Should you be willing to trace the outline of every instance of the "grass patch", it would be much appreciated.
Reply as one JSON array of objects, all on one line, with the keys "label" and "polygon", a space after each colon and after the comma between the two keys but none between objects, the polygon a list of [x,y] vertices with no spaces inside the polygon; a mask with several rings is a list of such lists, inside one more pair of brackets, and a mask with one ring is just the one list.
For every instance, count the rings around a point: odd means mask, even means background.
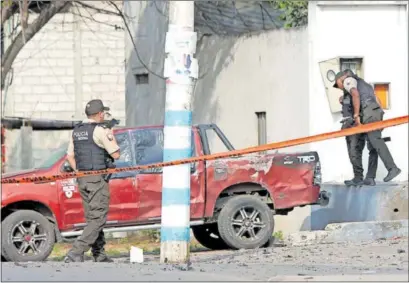
[{"label": "grass patch", "polygon": [[282,231],[278,231],[273,233],[273,237],[279,240],[284,240],[284,236]]},{"label": "grass patch", "polygon": [[[159,254],[160,250],[160,234],[155,233],[146,231],[142,231],[124,238],[114,239],[110,239],[106,240],[105,250],[107,254],[112,257],[128,256],[132,245],[133,246],[143,249],[144,253],[151,254]],[[51,260],[62,260],[68,251],[72,246],[73,243],[56,243],[49,258]],[[206,249],[198,243],[194,238],[192,238],[190,244],[191,251],[200,251]],[[84,255],[91,257],[91,252],[89,251]]]}]

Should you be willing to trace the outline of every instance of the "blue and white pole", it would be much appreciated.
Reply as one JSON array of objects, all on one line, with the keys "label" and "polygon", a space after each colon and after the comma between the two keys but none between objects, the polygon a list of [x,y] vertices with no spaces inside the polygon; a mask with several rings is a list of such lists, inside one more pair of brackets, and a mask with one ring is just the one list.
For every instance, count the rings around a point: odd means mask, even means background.
[{"label": "blue and white pole", "polygon": [[[168,54],[165,60],[166,94],[166,99],[164,129],[164,151],[163,155],[164,161],[169,161],[192,157],[192,117],[191,106],[193,86],[193,80],[197,79],[198,67],[197,60],[193,58],[196,48],[197,35],[194,31],[194,1],[169,1],[169,27],[166,36],[165,52]],[[190,229],[190,164],[163,167],[162,190],[161,235],[161,263],[186,263],[189,259]]]}]

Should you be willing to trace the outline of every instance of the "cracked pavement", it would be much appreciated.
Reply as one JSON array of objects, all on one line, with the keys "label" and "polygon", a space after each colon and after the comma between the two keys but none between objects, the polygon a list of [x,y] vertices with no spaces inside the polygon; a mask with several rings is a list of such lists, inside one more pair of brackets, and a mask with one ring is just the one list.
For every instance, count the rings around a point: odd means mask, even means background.
[{"label": "cracked pavement", "polygon": [[356,244],[344,243],[323,244],[304,246],[277,246],[265,249],[253,250],[200,252],[191,254],[191,263],[188,271],[187,265],[167,265],[159,264],[159,255],[146,255],[144,264],[129,264],[129,258],[124,257],[115,259],[115,263],[94,263],[90,261],[66,264],[61,262],[2,263],[2,281],[72,281],[112,281],[116,282],[127,281],[280,281],[359,280],[375,280],[408,281],[408,238],[401,238]]}]

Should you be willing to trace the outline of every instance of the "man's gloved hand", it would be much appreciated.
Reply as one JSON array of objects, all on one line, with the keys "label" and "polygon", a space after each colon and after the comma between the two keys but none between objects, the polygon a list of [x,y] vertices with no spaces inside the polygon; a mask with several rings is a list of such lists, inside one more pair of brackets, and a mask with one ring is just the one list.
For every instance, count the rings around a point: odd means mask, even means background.
[{"label": "man's gloved hand", "polygon": [[114,160],[111,156],[107,158],[105,162],[106,162],[107,168],[116,168],[115,163],[114,165]]}]

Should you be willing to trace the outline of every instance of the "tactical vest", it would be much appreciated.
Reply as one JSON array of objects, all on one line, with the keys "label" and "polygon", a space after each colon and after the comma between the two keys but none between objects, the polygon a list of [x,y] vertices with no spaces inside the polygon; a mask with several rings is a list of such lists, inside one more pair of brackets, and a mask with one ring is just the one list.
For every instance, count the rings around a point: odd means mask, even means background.
[{"label": "tactical vest", "polygon": [[346,91],[344,91],[342,105],[342,116],[345,117],[353,117],[353,109],[352,98],[350,94]]},{"label": "tactical vest", "polygon": [[80,123],[74,127],[73,134],[72,134],[74,146],[74,156],[76,163],[77,170],[81,171],[90,170],[100,170],[107,169],[106,160],[110,158],[109,154],[105,149],[100,147],[95,143],[93,139],[93,135],[95,128],[98,124],[96,123]]},{"label": "tactical vest", "polygon": [[372,86],[364,81],[364,80],[355,75],[353,75],[349,77],[354,77],[357,81],[357,89],[360,95],[360,103],[362,108],[361,109],[363,108],[370,103],[376,102],[376,100],[374,90]]}]

